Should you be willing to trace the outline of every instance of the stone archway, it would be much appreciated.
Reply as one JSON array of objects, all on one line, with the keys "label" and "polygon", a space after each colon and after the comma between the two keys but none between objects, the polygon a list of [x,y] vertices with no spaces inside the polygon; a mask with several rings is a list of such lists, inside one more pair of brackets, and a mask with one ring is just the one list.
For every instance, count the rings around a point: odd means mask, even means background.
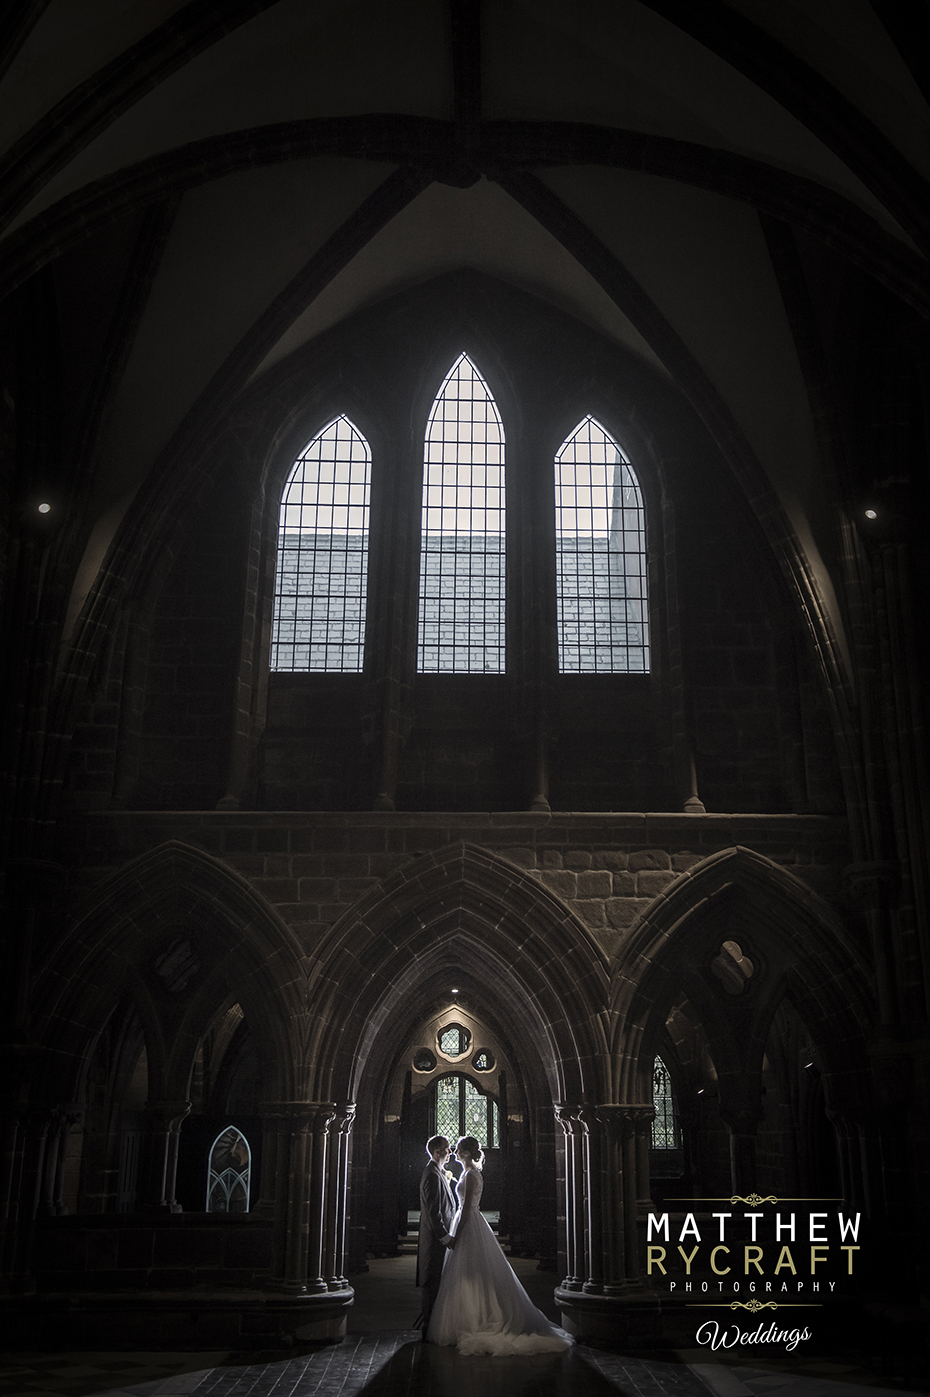
[{"label": "stone archway", "polygon": [[[21,1154],[36,1156],[24,1173],[52,1179],[59,1170],[65,1141],[56,1123],[72,1101],[81,1107],[86,1074],[95,1043],[119,995],[139,1014],[148,1055],[149,1087],[144,1138],[146,1186],[139,1209],[152,1218],[179,1210],[173,1194],[179,1133],[190,1106],[187,1087],[198,1045],[219,1012],[232,1001],[241,1006],[262,1065],[264,1131],[259,1196],[253,1206],[255,1272],[282,1298],[257,1300],[231,1292],[222,1304],[232,1312],[255,1309],[291,1333],[303,1322],[321,1337],[338,1333],[353,1294],[346,1284],[309,1294],[298,1241],[305,1226],[307,1187],[299,1145],[314,1114],[307,1100],[307,959],[292,932],[248,882],[215,857],[172,840],[126,865],[87,897],[50,956],[36,989],[36,1021],[50,1050],[34,1085],[35,1106],[17,1143]],[[186,1245],[196,1265],[197,1228],[185,1228]],[[216,1255],[216,1235],[205,1239],[206,1252]]]},{"label": "stone archway", "polygon": [[[865,1042],[871,996],[867,970],[857,945],[835,912],[798,878],[752,850],[737,847],[719,852],[683,874],[646,911],[614,969],[612,1008],[615,1028],[611,1056],[617,1092],[630,1101],[649,1101],[648,1072],[654,1047],[675,1001],[684,994],[711,1047],[718,1080],[720,1114],[730,1133],[731,1188],[754,1188],[754,1135],[761,1116],[762,1060],[773,1020],[782,1004],[789,1003],[810,1032],[822,1058],[824,1089],[829,1109],[843,1119],[862,1121],[870,1087]],[[716,974],[724,945],[741,947],[753,972],[742,993],[725,993]],[[861,1173],[847,1181],[855,1197],[861,1195]]]},{"label": "stone archway", "polygon": [[[565,905],[524,870],[480,847],[454,843],[409,863],[338,919],[321,949],[309,999],[314,1031],[311,1059],[315,1065],[314,1090],[317,1098],[358,1102],[360,1151],[373,1147],[372,1112],[400,1050],[412,1016],[455,984],[482,1006],[512,1046],[518,1040],[539,1065],[527,1093],[546,1118],[553,1140],[556,1118],[603,1100],[607,1085],[606,1007],[608,987],[607,960],[594,938]],[[578,1245],[600,1252],[600,1237],[586,1244],[575,1231],[572,1211],[567,1225],[560,1221],[563,1274],[575,1274]],[[586,1180],[563,1174],[554,1207],[563,1216],[566,1187],[584,1189]],[[599,1169],[585,1169],[588,1195],[599,1198],[604,1182]],[[572,1171],[575,1162],[569,1152],[565,1167]]]}]

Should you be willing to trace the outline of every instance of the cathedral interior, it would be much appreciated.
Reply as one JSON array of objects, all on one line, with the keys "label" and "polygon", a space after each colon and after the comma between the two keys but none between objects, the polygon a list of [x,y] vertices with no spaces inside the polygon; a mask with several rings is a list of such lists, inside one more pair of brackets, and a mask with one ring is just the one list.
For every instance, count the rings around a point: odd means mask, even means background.
[{"label": "cathedral interior", "polygon": [[573,1334],[653,1347],[683,1313],[654,1257],[650,1213],[702,1227],[715,1209],[824,1207],[862,1215],[861,1264],[833,1308],[853,1323],[877,1299],[925,1315],[930,1089],[926,664],[930,394],[930,68],[918,0],[8,0],[0,17],[0,158],[3,904],[0,1312],[20,1345],[259,1347],[344,1336],[358,1278],[405,1233],[430,1133],[476,1134],[488,1148],[486,1198],[514,1255],[536,1259]]}]

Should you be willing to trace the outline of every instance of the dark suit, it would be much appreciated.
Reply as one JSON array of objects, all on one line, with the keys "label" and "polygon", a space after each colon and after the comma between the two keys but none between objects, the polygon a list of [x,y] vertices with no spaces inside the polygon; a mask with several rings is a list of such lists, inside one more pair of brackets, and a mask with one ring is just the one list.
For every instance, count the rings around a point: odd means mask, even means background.
[{"label": "dark suit", "polygon": [[436,1162],[431,1160],[424,1170],[420,1184],[420,1211],[417,1275],[417,1284],[423,1288],[422,1311],[424,1336],[439,1288],[446,1250],[443,1240],[448,1237],[456,1207],[455,1199],[444,1173]]}]

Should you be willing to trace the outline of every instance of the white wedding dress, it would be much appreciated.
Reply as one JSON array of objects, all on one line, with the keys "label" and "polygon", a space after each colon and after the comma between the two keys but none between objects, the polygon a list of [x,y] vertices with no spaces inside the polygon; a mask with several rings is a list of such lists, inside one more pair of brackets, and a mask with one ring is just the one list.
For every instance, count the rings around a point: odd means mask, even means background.
[{"label": "white wedding dress", "polygon": [[455,1187],[459,1205],[450,1232],[458,1241],[445,1257],[441,1283],[426,1337],[437,1345],[456,1345],[461,1354],[525,1355],[566,1350],[574,1340],[564,1331],[553,1324],[533,1305],[503,1253],[496,1238],[478,1207],[484,1180],[477,1169],[464,1169]]}]

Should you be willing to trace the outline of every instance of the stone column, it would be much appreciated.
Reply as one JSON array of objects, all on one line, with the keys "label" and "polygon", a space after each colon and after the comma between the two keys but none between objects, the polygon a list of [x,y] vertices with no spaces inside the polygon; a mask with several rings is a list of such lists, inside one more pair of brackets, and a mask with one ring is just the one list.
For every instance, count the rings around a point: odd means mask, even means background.
[{"label": "stone column", "polygon": [[182,1209],[175,1197],[179,1133],[183,1121],[191,1110],[191,1101],[149,1101],[146,1106],[146,1113],[149,1119],[149,1133],[147,1141],[148,1157],[145,1178],[146,1196],[143,1201],[143,1209],[161,1212],[180,1213]]},{"label": "stone column", "polygon": [[327,1285],[322,1276],[323,1234],[325,1220],[327,1148],[329,1128],[337,1113],[336,1103],[302,1102],[264,1103],[263,1115],[275,1123],[275,1171],[272,1285],[288,1294],[326,1293]]},{"label": "stone column", "polygon": [[579,1106],[557,1105],[555,1109],[556,1117],[563,1131],[565,1139],[565,1216],[566,1238],[566,1275],[561,1288],[570,1291],[581,1291],[584,1279],[585,1233],[585,1197],[584,1130],[578,1114]]},{"label": "stone column", "polygon": [[890,948],[895,944],[893,920],[891,911],[899,878],[899,867],[895,861],[871,861],[849,865],[843,871],[844,880],[857,906],[862,910],[869,932],[880,1021],[885,1026],[896,1022],[898,1014],[894,967],[889,958]]},{"label": "stone column", "polygon": [[602,1141],[602,1131],[596,1108],[589,1106],[581,1106],[578,1115],[584,1131],[585,1163],[587,1247],[585,1257],[585,1278],[582,1289],[585,1294],[602,1294],[604,1277],[603,1254]]},{"label": "stone column", "polygon": [[41,1178],[41,1190],[36,1213],[43,1216],[57,1216],[66,1215],[68,1210],[63,1201],[64,1175],[67,1156],[67,1144],[71,1129],[83,1118],[84,1107],[74,1102],[54,1108],[47,1123]]},{"label": "stone column", "polygon": [[725,1108],[721,1105],[720,1114],[729,1131],[731,1178],[731,1189],[734,1194],[745,1193],[756,1187],[756,1170],[755,1141],[758,1124],[762,1117],[761,1106]]},{"label": "stone column", "polygon": [[647,1211],[651,1201],[649,1194],[649,1147],[652,1123],[655,1113],[652,1104],[632,1104],[625,1108],[624,1131],[624,1266],[627,1284],[639,1281],[641,1277],[638,1219],[642,1202],[645,1198]]},{"label": "stone column", "polygon": [[344,1289],[348,1283],[344,1274],[348,1160],[350,1136],[355,1114],[355,1103],[340,1103],[329,1130],[329,1157],[326,1180],[325,1236],[323,1270],[328,1289]]},{"label": "stone column", "polygon": [[598,1152],[600,1161],[601,1231],[600,1245],[603,1294],[612,1295],[620,1293],[625,1274],[624,1257],[625,1253],[626,1193],[626,1145],[630,1135],[625,1107],[614,1104],[602,1104],[596,1108],[596,1116],[589,1123],[589,1139],[593,1126],[598,1126]]}]

